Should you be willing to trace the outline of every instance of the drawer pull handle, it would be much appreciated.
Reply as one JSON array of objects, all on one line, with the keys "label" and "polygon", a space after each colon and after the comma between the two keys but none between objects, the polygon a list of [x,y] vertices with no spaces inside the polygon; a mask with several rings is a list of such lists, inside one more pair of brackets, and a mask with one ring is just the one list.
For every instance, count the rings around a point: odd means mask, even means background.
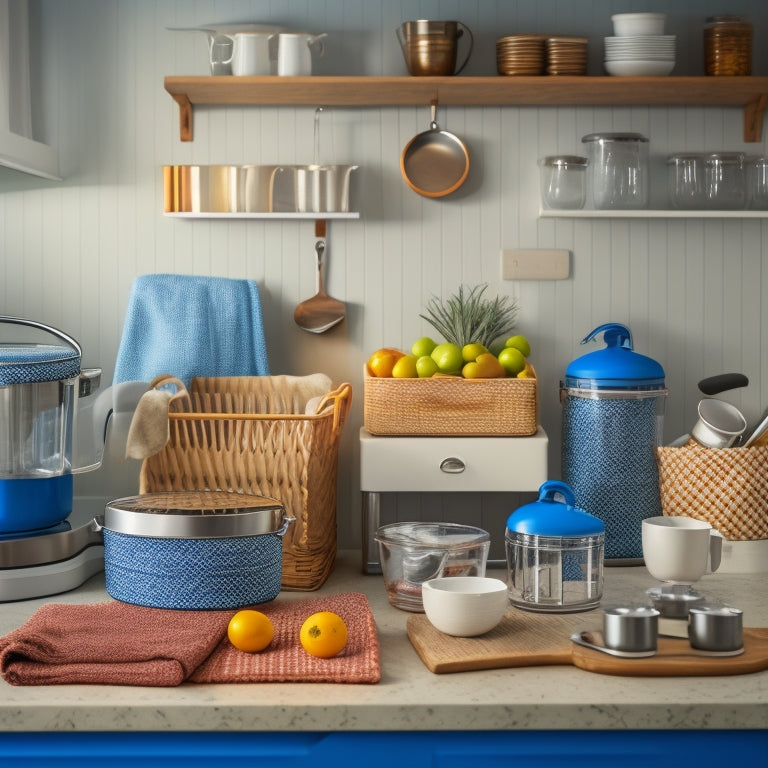
[{"label": "drawer pull handle", "polygon": [[443,460],[440,465],[440,469],[445,473],[456,474],[463,472],[465,469],[465,464],[461,459],[454,457],[450,457]]}]

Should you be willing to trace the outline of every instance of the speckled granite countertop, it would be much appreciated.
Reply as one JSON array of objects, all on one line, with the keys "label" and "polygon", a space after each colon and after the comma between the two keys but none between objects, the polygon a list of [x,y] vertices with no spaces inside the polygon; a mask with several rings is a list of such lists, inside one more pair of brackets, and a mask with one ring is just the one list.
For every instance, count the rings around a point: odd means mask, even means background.
[{"label": "speckled granite countertop", "polygon": [[[377,624],[381,648],[382,680],[377,685],[313,684],[185,685],[174,688],[83,686],[13,687],[0,680],[0,731],[253,731],[518,730],[551,729],[766,729],[768,722],[768,672],[737,676],[670,678],[632,678],[603,675],[563,666],[509,669],[439,675],[429,672],[412,647],[406,633],[407,614],[388,605],[381,576],[362,575],[360,552],[341,552],[331,577],[318,594],[361,591],[368,595]],[[766,575],[707,575],[698,587],[708,598],[744,609],[744,626],[768,626],[768,602]],[[101,573],[76,590],[59,596],[0,605],[0,635],[20,626],[44,602],[90,603],[108,599]],[[655,584],[643,567],[607,568],[604,604],[642,601],[645,589]],[[302,599],[307,593],[283,593],[280,599]],[[504,578],[503,570],[488,573]]]}]

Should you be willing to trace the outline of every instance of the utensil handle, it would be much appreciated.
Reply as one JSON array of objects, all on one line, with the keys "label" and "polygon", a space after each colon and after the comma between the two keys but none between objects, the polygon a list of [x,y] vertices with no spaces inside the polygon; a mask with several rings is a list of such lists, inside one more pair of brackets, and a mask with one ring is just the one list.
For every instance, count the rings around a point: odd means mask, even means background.
[{"label": "utensil handle", "polygon": [[748,378],[744,374],[736,373],[726,373],[706,378],[702,380],[698,383],[699,390],[704,394],[709,395],[714,395],[732,389],[748,386],[749,382]]}]

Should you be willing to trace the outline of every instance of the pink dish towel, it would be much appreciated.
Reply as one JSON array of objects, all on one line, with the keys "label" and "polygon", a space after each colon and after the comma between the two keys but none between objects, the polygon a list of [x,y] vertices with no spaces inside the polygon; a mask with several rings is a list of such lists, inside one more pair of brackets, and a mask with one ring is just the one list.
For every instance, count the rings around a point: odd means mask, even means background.
[{"label": "pink dish towel", "polygon": [[[380,680],[379,648],[374,620],[365,594],[347,593],[333,596],[281,602],[279,597],[271,603],[254,606],[272,619],[276,635],[267,650],[253,655],[234,649],[226,636],[228,622],[236,611],[187,611],[141,607],[116,601],[85,605],[49,604],[40,608],[25,624],[0,639],[0,674],[11,685],[91,684],[151,686],[176,686],[183,682],[222,683],[275,681],[298,682],[376,683]],[[306,653],[300,645],[299,632],[304,618],[321,609],[338,613],[347,623],[349,634],[347,646],[337,658],[317,659]]]}]

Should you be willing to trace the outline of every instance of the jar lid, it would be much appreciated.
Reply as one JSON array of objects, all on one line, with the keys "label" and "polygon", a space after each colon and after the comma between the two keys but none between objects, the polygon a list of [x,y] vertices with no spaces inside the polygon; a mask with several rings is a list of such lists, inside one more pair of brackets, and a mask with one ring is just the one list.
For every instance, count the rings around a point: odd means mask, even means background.
[{"label": "jar lid", "polygon": [[602,333],[606,348],[589,353],[573,361],[566,369],[566,387],[591,387],[609,389],[654,389],[664,386],[664,371],[661,365],[651,358],[633,351],[631,332],[626,326],[615,323],[607,323],[596,328],[581,341],[582,345]]},{"label": "jar lid", "polygon": [[80,370],[80,352],[72,348],[58,345],[21,343],[0,343],[0,386],[65,380],[79,376]]},{"label": "jar lid", "polygon": [[151,493],[118,499],[110,502],[105,506],[104,529],[118,533],[159,538],[207,539],[212,538],[229,538],[281,532],[286,520],[285,512],[280,502],[273,498],[222,491],[181,491]]},{"label": "jar lid", "polygon": [[588,163],[588,159],[582,156],[566,155],[561,155],[557,156],[547,156],[540,159],[539,164],[542,166],[551,167],[567,167],[571,166],[580,167],[586,167]]},{"label": "jar lid", "polygon": [[582,143],[594,142],[598,143],[611,142],[648,142],[649,139],[638,133],[622,133],[596,133],[585,135],[582,139]]},{"label": "jar lid", "polygon": [[733,153],[711,153],[705,156],[706,162],[711,163],[733,164],[742,165],[745,159],[745,153],[735,152]]},{"label": "jar lid", "polygon": [[667,157],[667,164],[674,164],[681,161],[703,160],[706,154],[700,153],[678,153]]},{"label": "jar lid", "polygon": [[[546,537],[567,538],[580,538],[604,534],[605,528],[604,523],[594,516],[575,506],[575,497],[571,487],[560,481],[547,481],[540,486],[538,500],[520,507],[510,515],[507,521],[507,531],[514,533]],[[558,495],[562,497],[563,501],[555,499]]]},{"label": "jar lid", "polygon": [[746,24],[746,17],[742,15],[724,14],[726,15],[719,15],[707,17],[705,22],[706,26],[710,26],[728,24]]}]

